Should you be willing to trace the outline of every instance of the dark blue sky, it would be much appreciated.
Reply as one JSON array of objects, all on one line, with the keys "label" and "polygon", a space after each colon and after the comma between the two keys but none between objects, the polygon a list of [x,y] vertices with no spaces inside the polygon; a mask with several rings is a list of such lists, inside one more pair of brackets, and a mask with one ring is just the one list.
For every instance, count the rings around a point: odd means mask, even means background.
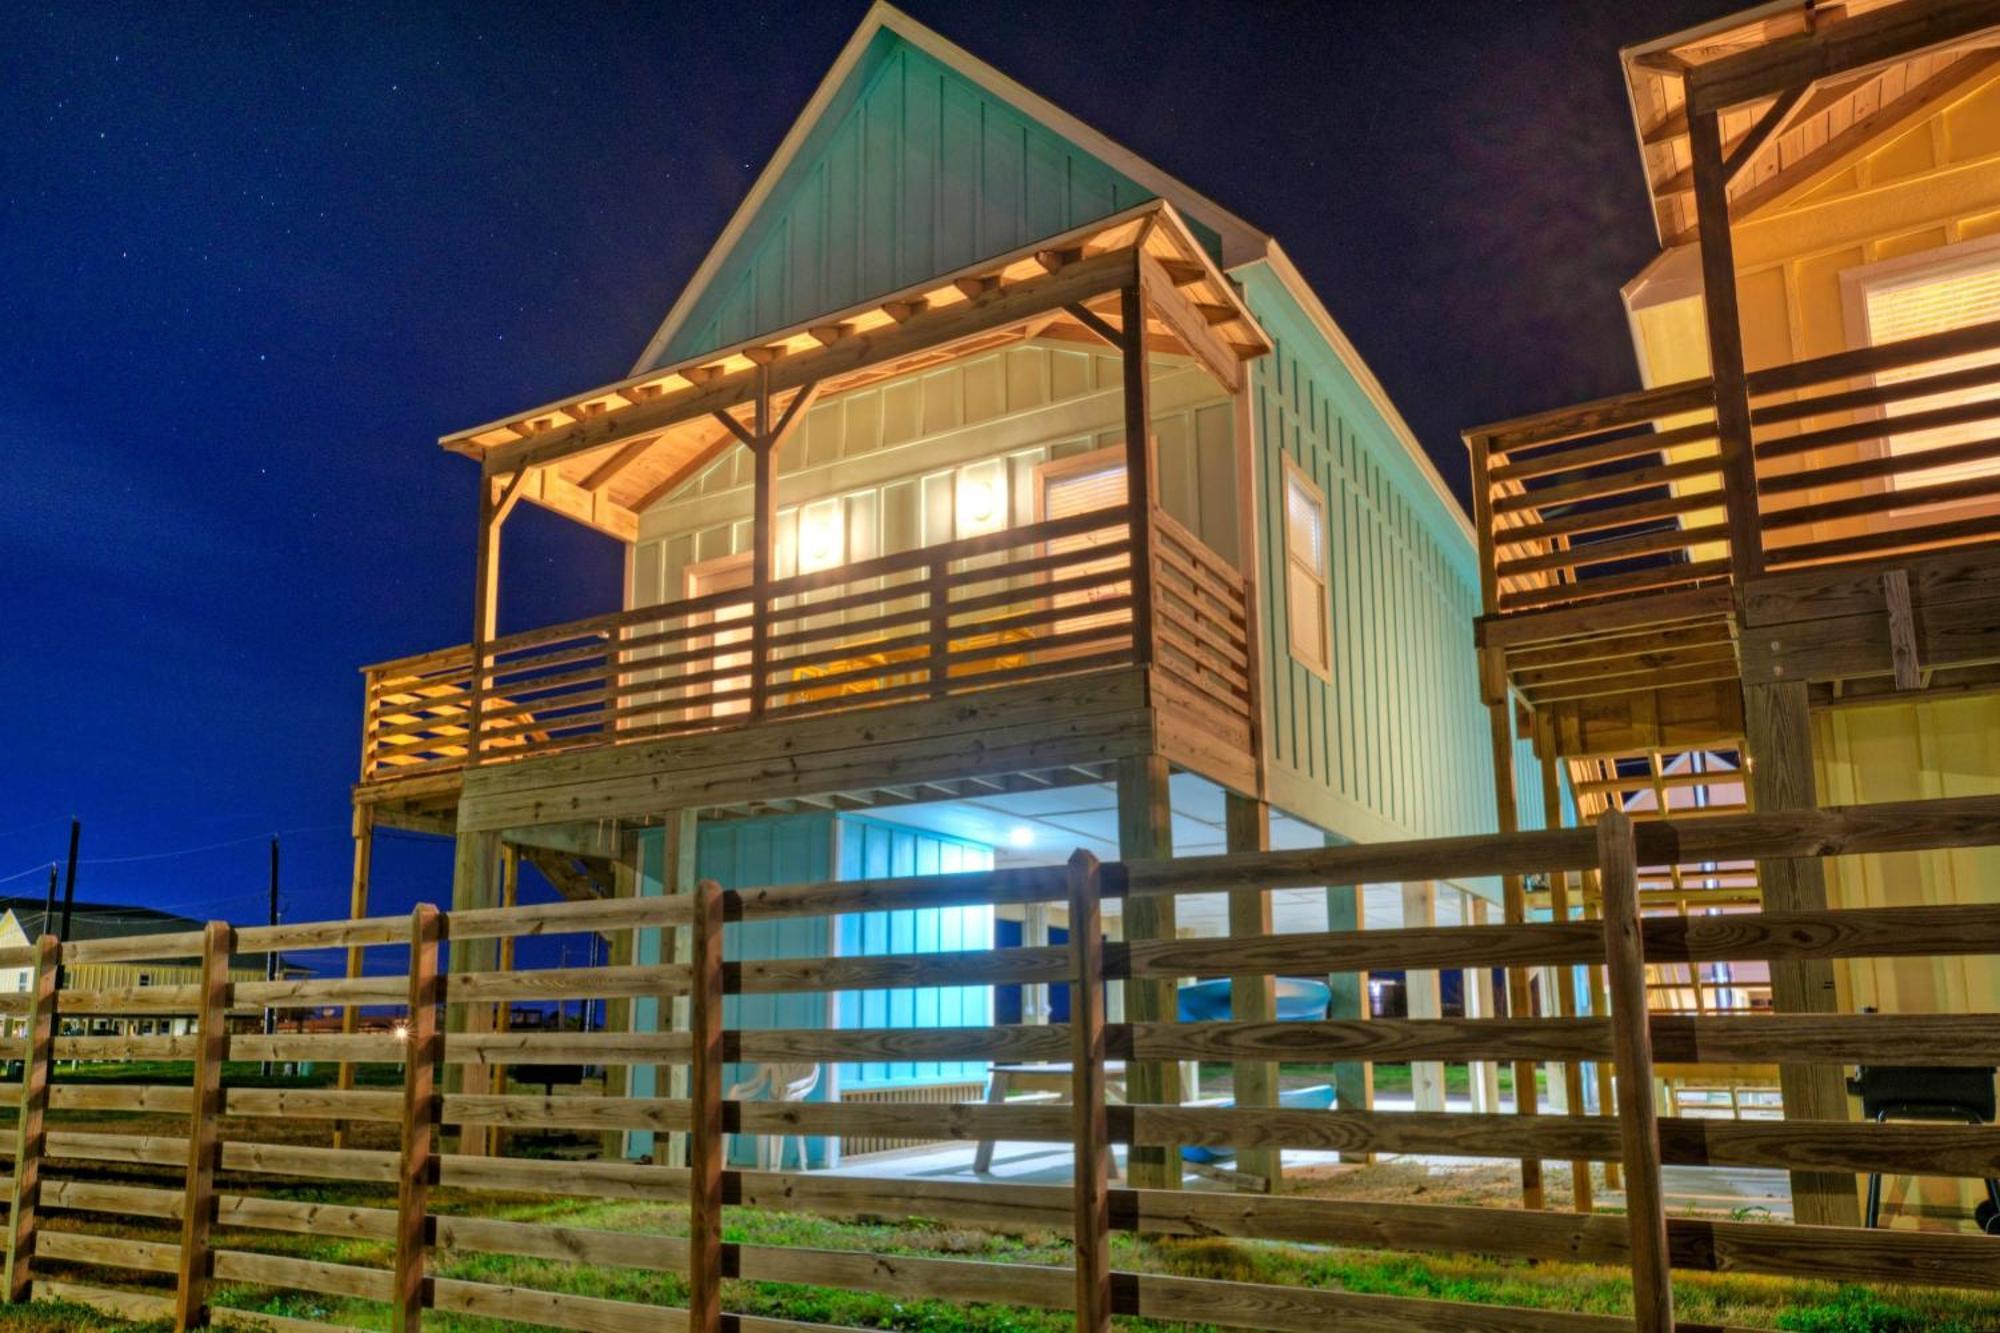
[{"label": "dark blue sky", "polygon": [[[83,1],[10,14],[0,49],[0,399],[0,878],[58,857],[69,813],[86,821],[80,895],[251,920],[261,909],[266,834],[285,831],[287,916],[345,911],[347,786],[356,773],[361,663],[465,640],[471,620],[473,470],[434,446],[439,434],[623,374],[865,10],[861,2],[728,5],[124,5]],[[1459,489],[1462,425],[1633,387],[1636,378],[1616,291],[1654,245],[1615,48],[1736,7],[1693,0],[1638,6],[1497,0],[1296,4],[910,3],[906,8],[970,50],[1280,237]],[[616,601],[618,556],[610,544],[526,506],[509,525],[503,618],[510,628],[586,614]],[[448,859],[400,840],[378,855],[378,907],[448,897]],[[0,893],[41,893],[33,872]]]}]

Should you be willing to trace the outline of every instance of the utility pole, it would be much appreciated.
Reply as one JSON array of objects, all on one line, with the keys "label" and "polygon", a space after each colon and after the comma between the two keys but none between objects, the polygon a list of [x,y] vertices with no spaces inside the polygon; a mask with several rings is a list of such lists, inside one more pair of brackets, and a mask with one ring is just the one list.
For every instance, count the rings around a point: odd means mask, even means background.
[{"label": "utility pole", "polygon": [[[279,922],[280,854],[279,839],[275,835],[270,839],[268,924],[275,928]],[[278,976],[279,953],[275,947],[266,951],[265,978],[267,982],[274,982]],[[263,1033],[268,1038],[276,1035],[276,1008],[267,1004],[263,1014]],[[272,1062],[267,1059],[262,1065],[262,1075],[268,1079],[272,1072]]]},{"label": "utility pole", "polygon": [[54,923],[60,874],[58,865],[51,862],[43,917],[39,933],[46,934]]},{"label": "utility pole", "polygon": [[[69,943],[76,883],[80,843],[80,820],[73,817],[71,823],[60,923],[57,932],[59,940],[65,944]],[[58,968],[59,988],[66,970],[60,963]]]}]

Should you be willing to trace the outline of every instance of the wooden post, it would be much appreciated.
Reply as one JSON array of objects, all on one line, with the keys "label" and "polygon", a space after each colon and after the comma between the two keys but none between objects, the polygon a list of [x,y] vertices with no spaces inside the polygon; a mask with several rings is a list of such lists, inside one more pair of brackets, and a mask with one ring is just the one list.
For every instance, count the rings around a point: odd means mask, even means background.
[{"label": "wooden post", "polygon": [[[349,920],[361,920],[368,915],[372,863],[373,807],[356,804],[352,813],[353,859]],[[346,949],[345,976],[351,980],[362,976],[365,950],[359,946],[351,946]],[[342,1033],[353,1037],[359,1030],[360,1007],[349,1003],[342,1010]],[[354,1064],[344,1060],[339,1063],[336,1086],[340,1092],[351,1091],[354,1086]],[[350,1124],[343,1120],[334,1123],[332,1147],[339,1148],[349,1147]]]},{"label": "wooden post", "polygon": [[[1366,1020],[1372,1015],[1368,972],[1330,973],[1327,979],[1330,991],[1329,1018],[1336,1020]],[[1337,1061],[1333,1068],[1337,1107],[1343,1111],[1369,1111],[1374,1107],[1373,1064],[1365,1060]],[[1358,885],[1339,885],[1326,888],[1328,931],[1357,931],[1365,928],[1365,890]],[[1340,1152],[1341,1162],[1373,1163],[1373,1153]],[[1328,846],[1337,844],[1335,838],[1327,837]]]},{"label": "wooden post", "polygon": [[[637,850],[630,836],[622,838],[618,859],[613,864],[613,898],[634,899],[638,894]],[[618,997],[605,1000],[605,1032],[627,1034],[633,1032],[634,1006],[630,998]],[[611,933],[607,950],[607,965],[614,967],[630,966],[635,960],[636,931],[622,928]],[[632,1096],[633,1072],[631,1065],[606,1065],[604,1095],[611,1097]],[[601,1152],[609,1159],[625,1158],[631,1130],[614,1129],[605,1131],[601,1140]]]},{"label": "wooden post", "polygon": [[757,386],[754,404],[753,482],[750,653],[751,694],[747,711],[752,720],[761,718],[766,708],[768,691],[770,586],[774,577],[776,526],[776,483],[777,445],[770,428],[769,365],[760,363],[756,368]]},{"label": "wooden post", "polygon": [[[1471,1061],[1468,1069],[1469,1089],[1472,1110],[1479,1113],[1496,1114],[1500,1111],[1499,1066],[1494,1060]],[[1463,982],[1466,1017],[1497,1018],[1498,1005],[1491,968],[1480,967],[1465,971]],[[1483,926],[1490,924],[1494,905],[1484,898],[1467,893],[1463,895],[1466,903],[1465,917],[1468,924]]]},{"label": "wooden post", "polygon": [[[1152,538],[1153,466],[1150,444],[1150,388],[1146,344],[1146,307],[1142,288],[1136,283],[1121,290],[1120,300],[1127,495],[1130,508],[1133,652],[1136,665],[1149,665],[1154,659],[1152,590],[1153,548]],[[1137,938],[1128,929],[1127,938]]]},{"label": "wooden post", "polygon": [[[501,907],[511,909],[518,905],[520,850],[517,845],[502,840],[500,845]],[[509,935],[498,940],[498,971],[509,974],[514,970],[516,937]],[[493,1029],[499,1033],[512,1030],[513,1001],[501,1001],[494,1006]],[[489,1154],[498,1155],[504,1151],[506,1127],[496,1124],[485,1127],[486,1146]],[[490,1092],[499,1095],[508,1092],[509,1070],[505,1064],[495,1063],[489,1077]]]},{"label": "wooden post", "polygon": [[1617,1074],[1618,1115],[1623,1151],[1637,1333],[1672,1333],[1674,1323],[1667,1227],[1661,1179],[1661,1153],[1654,1096],[1647,988],[1638,898],[1636,848],[1630,817],[1613,809],[1597,819],[1598,868],[1602,884],[1607,973]]},{"label": "wooden post", "polygon": [[[1560,759],[1554,743],[1552,718],[1538,711],[1535,720],[1535,746],[1539,764],[1545,828],[1556,829],[1565,825],[1560,783]],[[1583,1065],[1570,1061],[1552,1069],[1552,1074],[1561,1078],[1567,1115],[1585,1115]],[[1579,1214],[1594,1211],[1591,1163],[1584,1158],[1571,1161],[1573,1207]],[[1575,968],[1571,967],[1554,968],[1556,1011],[1565,1019],[1578,1017]],[[1549,879],[1553,920],[1566,923],[1570,920],[1569,875],[1565,872],[1552,872]]]},{"label": "wooden post", "polygon": [[17,1303],[29,1300],[32,1293],[32,1270],[38,1224],[41,1164],[43,1159],[60,967],[60,943],[44,919],[44,933],[36,939],[29,1012],[25,1024],[21,1091],[17,1117],[6,1272],[7,1301]]},{"label": "wooden post", "polygon": [[1110,1150],[1106,1110],[1104,953],[1098,860],[1080,848],[1069,860],[1069,939],[1072,967],[1070,1022],[1072,1037],[1072,1115],[1074,1131],[1074,1226],[1077,1329],[1107,1333],[1111,1326],[1109,1171]]},{"label": "wooden post", "polygon": [[[665,843],[662,856],[663,894],[693,894],[697,888],[698,844],[698,818],[694,810],[669,811],[663,822]],[[692,928],[663,928],[661,956],[663,962],[692,964]],[[670,1135],[655,1137],[655,1161],[662,1165],[688,1166],[687,1135],[677,1130]],[[691,997],[685,994],[661,998],[661,1013],[673,1031],[692,1031]],[[689,1068],[677,1062],[661,1071],[655,1070],[656,1087],[664,1086],[671,1097],[682,1099],[689,1097]]]},{"label": "wooden post", "polygon": [[[1117,770],[1121,858],[1130,859],[1164,859],[1172,854],[1171,819],[1167,760],[1157,754],[1120,759]],[[1171,894],[1128,897],[1123,904],[1124,940],[1129,941],[1176,938],[1176,906]],[[1127,1101],[1134,1105],[1178,1105],[1182,1099],[1180,1069],[1174,1062],[1134,1062],[1127,1065]],[[1171,979],[1128,979],[1124,983],[1125,1019],[1133,1023],[1177,1021],[1178,1012],[1176,985]],[[1128,1158],[1130,1183],[1136,1188],[1179,1189],[1182,1176],[1178,1145],[1131,1145]]]},{"label": "wooden post", "polygon": [[714,880],[703,880],[695,890],[692,930],[689,1172],[690,1184],[688,1302],[687,1327],[691,1333],[720,1333],[722,1326],[720,1287],[722,1279],[721,1232],[723,1154],[726,1142],[722,1121],[723,1037],[723,891]]},{"label": "wooden post", "polygon": [[[1595,1077],[1599,1114],[1611,1114],[1615,1103],[1613,1069],[1610,1062],[1601,1060],[1595,1063]],[[1609,1011],[1605,969],[1601,964],[1587,968],[1590,991],[1590,1012],[1593,1017],[1603,1017]],[[1584,870],[1583,875],[1583,912],[1585,919],[1602,919],[1602,896],[1595,870]],[[1623,1190],[1623,1176],[1619,1162],[1609,1160],[1603,1164],[1604,1182],[1607,1190]]]},{"label": "wooden post", "polygon": [[506,514],[497,479],[483,476],[480,483],[478,529],[475,562],[474,617],[470,649],[470,665],[466,766],[476,766],[482,757],[484,700],[487,692],[488,643],[498,634],[498,583],[500,567],[501,531]]},{"label": "wooden post", "polygon": [[[1225,795],[1226,848],[1231,853],[1267,852],[1270,848],[1269,805],[1259,800],[1228,791]],[[1234,938],[1268,937],[1274,929],[1269,889],[1231,889],[1228,898],[1229,933]],[[1272,1022],[1275,1018],[1275,980],[1269,973],[1231,976],[1232,1020],[1244,1022]],[[1278,1065],[1267,1062],[1237,1062],[1232,1071],[1236,1107],[1275,1107],[1278,1103]],[[1274,1148],[1239,1148],[1237,1159],[1239,1173],[1264,1180],[1266,1193],[1278,1190],[1282,1171],[1281,1151]]]},{"label": "wooden post", "polygon": [[200,998],[189,1122],[189,1145],[185,1176],[174,1322],[176,1331],[207,1326],[207,1294],[212,1262],[208,1243],[215,1202],[214,1176],[221,1155],[218,1125],[224,1107],[221,1080],[228,1044],[228,1013],[232,986],[229,971],[235,931],[227,922],[213,921],[205,926],[199,985]]},{"label": "wooden post", "polygon": [[[1435,969],[1405,969],[1406,1014],[1410,1019],[1433,1020],[1442,1018],[1441,973]],[[1412,1060],[1410,1064],[1413,1110],[1425,1112],[1442,1112],[1446,1110],[1445,1067],[1441,1061]],[[1434,927],[1437,923],[1435,882],[1429,881],[1406,881],[1401,886],[1402,925],[1406,928]]]},{"label": "wooden post", "polygon": [[1710,361],[1726,517],[1730,535],[1732,574],[1738,584],[1763,573],[1764,559],[1758,513],[1756,478],[1727,189],[1728,174],[1723,160],[1718,115],[1710,112],[1690,117],[1689,136]]},{"label": "wooden post", "polygon": [[439,1023],[439,947],[445,933],[445,917],[428,904],[417,906],[412,914],[404,1075],[402,1140],[399,1161],[396,1237],[392,1293],[392,1328],[395,1333],[415,1333],[428,1304],[425,1272],[431,1239],[427,1215],[428,1192],[437,1175],[437,1143],[441,1104],[435,1075],[445,1046]]},{"label": "wooden post", "polygon": [[[1744,686],[1748,786],[1752,809],[1761,815],[1817,807],[1811,742],[1809,703],[1805,681]],[[1843,1121],[1850,1117],[1843,1070],[1836,1066],[1783,1064],[1779,1071],[1785,1118],[1793,1120]],[[1828,904],[1824,863],[1817,857],[1758,860],[1757,870],[1765,912],[1824,912]],[[1854,1226],[1861,1222],[1855,1179],[1848,1173],[1793,1170],[1790,1175],[1795,1221],[1808,1224]],[[1832,1013],[1839,1009],[1832,964],[1824,960],[1773,960],[1770,965],[1773,1009],[1781,1012]]]},{"label": "wooden post", "polygon": [[[1517,833],[1519,826],[1514,763],[1514,735],[1511,714],[1512,703],[1503,687],[1499,701],[1489,703],[1490,734],[1496,790],[1496,812],[1499,831],[1503,834]],[[1507,969],[1508,1018],[1518,1019],[1532,1016],[1533,1006],[1528,969]],[[1538,1115],[1534,1061],[1517,1061],[1513,1065],[1517,1115]],[[1523,1208],[1538,1210],[1546,1207],[1541,1162],[1535,1159],[1522,1159]],[[1504,919],[1508,925],[1525,923],[1525,886],[1520,875],[1502,877]]]},{"label": "wooden post", "polygon": [[[498,905],[497,878],[499,838],[493,831],[456,834],[451,910],[487,909]],[[498,943],[492,939],[477,939],[449,945],[449,969],[454,973],[492,971],[498,959]],[[491,1086],[490,1067],[484,1064],[447,1065],[441,1075],[446,1093],[487,1094]],[[492,1005],[455,1002],[446,1005],[445,1028],[450,1033],[490,1031]],[[455,1150],[466,1155],[484,1155],[488,1144],[485,1126],[460,1126]]]}]

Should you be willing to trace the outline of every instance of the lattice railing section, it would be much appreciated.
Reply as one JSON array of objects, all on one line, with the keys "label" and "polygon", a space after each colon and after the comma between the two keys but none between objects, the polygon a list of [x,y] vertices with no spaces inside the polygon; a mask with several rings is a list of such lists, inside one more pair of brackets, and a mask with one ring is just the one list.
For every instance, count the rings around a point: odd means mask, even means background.
[{"label": "lattice railing section", "polygon": [[[1646,1015],[1648,964],[2000,954],[2000,906],[1641,918],[1640,865],[2000,844],[2000,798],[1636,824],[1613,812],[1595,828],[1102,866],[1081,853],[1066,866],[725,892],[710,882],[686,895],[236,929],[5,950],[0,966],[31,968],[29,991],[0,998],[13,1025],[3,1054],[21,1062],[8,1291],[84,1298],[133,1315],[284,1329],[307,1321],[230,1308],[262,1289],[389,1308],[392,1326],[413,1330],[434,1310],[569,1329],[722,1328],[725,1276],[1075,1311],[1079,1327],[1106,1330],[1114,1313],[1239,1328],[1444,1327],[1578,1331],[1671,1328],[1670,1268],[2000,1289],[2000,1238],[1667,1217],[1661,1198],[1662,1165],[1722,1165],[1981,1177],[2000,1159],[2000,1127],[1973,1125],[1695,1120],[1656,1114],[1654,1063],[2000,1064],[2000,1016],[1978,1014]],[[1571,1159],[1623,1167],[1625,1212],[1584,1214],[1113,1187],[1109,1168],[1113,1143]],[[1113,1272],[1110,1237],[1116,1230],[1484,1254],[1631,1267],[1637,1299],[1630,1317],[1485,1307],[1312,1288]],[[1616,1067],[1615,1113],[1551,1115],[1108,1104],[1106,1061],[1497,1061],[1606,1062]],[[1238,979],[1390,969],[1582,968],[1603,967],[1610,1010],[1581,1016],[1298,1022],[1107,1023],[1104,986],[1215,974]],[[1104,901],[1174,893],[1477,876],[1590,876],[1600,892],[1603,920],[1112,943],[1101,930]],[[949,905],[1059,903],[1072,927],[1068,945],[906,956],[724,960],[722,923]],[[1070,1102],[939,1105],[725,1102],[723,1062],[829,1063],[880,1060],[1068,1062]],[[723,1027],[724,996],[936,985],[1068,984],[1072,1021],[1057,1026],[740,1030]],[[723,1157],[730,1133],[1022,1141],[1067,1147],[1076,1165],[1073,1185],[730,1169]],[[725,1243],[724,1210],[737,1205],[1068,1233],[1073,1269]],[[688,962],[508,971],[493,943],[519,935],[686,931]],[[454,1261],[486,1253],[655,1274],[658,1304],[459,1277]],[[672,1204],[687,1210],[688,1237],[502,1219],[480,1210],[487,1195]],[[687,1027],[655,1032],[511,1031],[512,1002],[608,998],[687,1008]],[[556,1160],[495,1153],[507,1136],[549,1127],[678,1137],[687,1160]],[[349,979],[230,982],[231,953],[343,946],[389,952],[395,972]],[[545,1095],[520,1090],[551,1062],[685,1072],[687,1096]],[[269,1060],[375,1065],[390,1081],[352,1091],[232,1086],[223,1062]],[[96,992],[57,988],[58,957],[74,963],[199,958],[199,984]],[[240,1030],[229,1015],[270,1005],[287,1017],[359,1005],[390,1030],[270,1035]],[[57,1036],[55,1014],[191,1015],[189,1035]],[[257,1248],[273,1232],[372,1246],[378,1262],[306,1260]],[[126,1133],[80,1113],[185,1117],[182,1130]],[[72,1081],[59,1064],[129,1064],[130,1082]],[[347,1133],[347,1147],[278,1140],[304,1123]],[[737,1328],[807,1328],[805,1323],[743,1317]]]}]

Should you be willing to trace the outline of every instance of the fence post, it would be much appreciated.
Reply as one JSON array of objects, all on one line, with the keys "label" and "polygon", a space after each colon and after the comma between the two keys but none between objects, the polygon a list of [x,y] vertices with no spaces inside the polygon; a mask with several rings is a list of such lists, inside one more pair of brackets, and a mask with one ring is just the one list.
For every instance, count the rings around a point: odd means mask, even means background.
[{"label": "fence post", "polygon": [[412,914],[404,1072],[402,1140],[400,1152],[392,1308],[393,1333],[412,1333],[419,1328],[427,1302],[425,1268],[431,1239],[427,1216],[428,1191],[437,1169],[436,1145],[441,1102],[437,1092],[436,1071],[443,1053],[439,1019],[439,947],[446,930],[446,918],[433,905],[419,904]]},{"label": "fence post", "polygon": [[1618,810],[1600,815],[1596,827],[1619,1121],[1623,1152],[1637,1333],[1672,1333],[1674,1322],[1667,1230],[1661,1183],[1661,1152],[1654,1095],[1647,989],[1637,883],[1636,847],[1630,818]]},{"label": "fence post", "polygon": [[48,1104],[61,943],[56,935],[45,933],[36,940],[30,1006],[24,1027],[24,1046],[11,1197],[11,1221],[6,1260],[7,1301],[20,1302],[30,1299],[40,1188],[40,1171],[45,1145],[45,1123]]},{"label": "fence post", "polygon": [[949,688],[950,622],[950,561],[934,558],[929,565],[926,582],[929,639],[927,644],[928,678],[932,697],[941,697]]},{"label": "fence post", "polygon": [[215,1198],[214,1179],[220,1151],[218,1122],[223,1110],[221,1079],[229,1039],[228,1012],[231,998],[230,961],[236,932],[228,922],[212,921],[205,926],[200,968],[195,1060],[191,1088],[188,1158],[185,1175],[174,1322],[176,1331],[208,1325],[207,1292],[211,1267],[209,1240]]},{"label": "fence post", "polygon": [[689,1086],[690,1117],[688,1147],[690,1189],[688,1299],[687,1327],[691,1333],[720,1333],[722,1322],[720,1287],[722,1276],[721,1237],[722,1179],[724,1147],[722,1090],[723,1068],[723,911],[721,887],[714,880],[701,880],[693,896]]},{"label": "fence post", "polygon": [[1098,858],[1079,848],[1068,863],[1069,937],[1072,966],[1070,1021],[1072,1040],[1072,1114],[1074,1133],[1074,1244],[1076,1283],[1076,1328],[1105,1333],[1111,1328],[1111,1281],[1109,1255],[1109,1148],[1106,1104],[1104,955]]}]

